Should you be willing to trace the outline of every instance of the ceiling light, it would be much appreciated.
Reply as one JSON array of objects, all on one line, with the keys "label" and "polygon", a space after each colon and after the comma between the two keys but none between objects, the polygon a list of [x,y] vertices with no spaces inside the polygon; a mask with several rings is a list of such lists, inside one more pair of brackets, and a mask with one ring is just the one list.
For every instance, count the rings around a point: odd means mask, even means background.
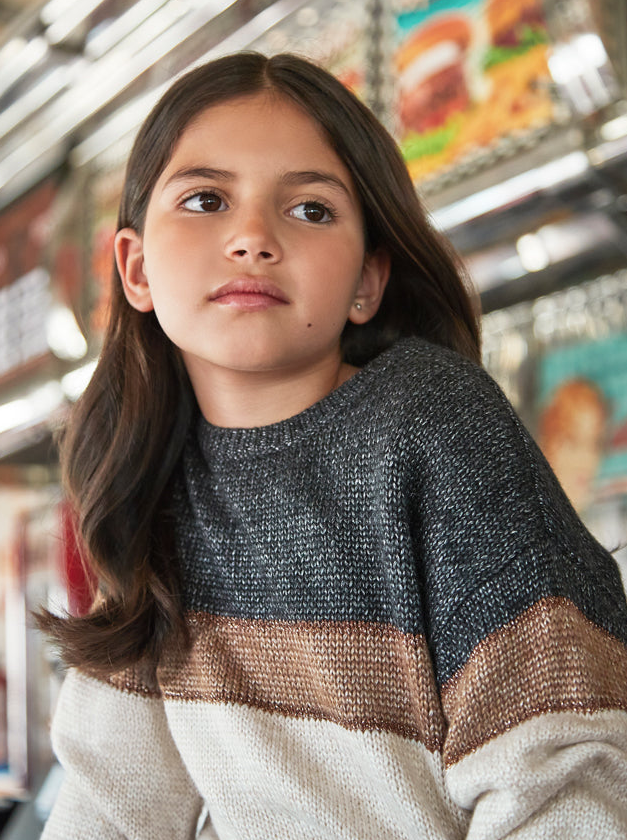
[{"label": "ceiling light", "polygon": [[[41,17],[44,22],[49,24],[46,30],[46,37],[50,44],[60,43],[78,27],[96,8],[102,4],[103,0],[81,0],[68,5],[66,0],[52,0],[42,11]],[[61,11],[56,12],[55,7],[58,3]]]},{"label": "ceiling light", "polygon": [[603,140],[608,141],[618,140],[619,139],[627,136],[627,114],[625,114],[605,123],[600,129],[600,134]]},{"label": "ceiling light", "polygon": [[27,41],[22,35],[11,39],[0,48],[0,64],[14,60],[24,49],[27,45]]},{"label": "ceiling light", "polygon": [[[45,57],[49,49],[47,41],[41,37],[36,37],[27,42],[22,39],[15,39],[7,44],[0,54],[0,90],[4,91],[32,69]],[[5,54],[4,50],[13,43],[20,45],[20,49],[14,52],[12,48]],[[7,56],[5,64],[3,59]]]},{"label": "ceiling light", "polygon": [[86,388],[92,376],[97,364],[96,359],[70,372],[62,377],[61,382],[61,386],[66,397],[72,401],[76,401]]},{"label": "ceiling light", "polygon": [[4,136],[22,121],[26,119],[48,102],[58,93],[66,87],[69,76],[67,66],[61,66],[47,73],[39,82],[17,99],[7,108],[0,112],[0,137]]},{"label": "ceiling light", "polygon": [[195,67],[221,56],[246,48],[289,15],[303,6],[311,0],[279,0],[262,11],[236,31],[206,53],[190,66]]},{"label": "ceiling light", "polygon": [[77,361],[86,355],[88,348],[86,341],[71,310],[65,305],[57,304],[51,308],[46,320],[46,338],[49,348],[57,358],[70,361]]},{"label": "ceiling light", "polygon": [[96,59],[100,57],[135,30],[147,19],[165,4],[169,0],[137,0],[128,10],[101,29],[94,36],[88,39],[85,49],[85,54],[91,59]]},{"label": "ceiling light", "polygon": [[585,57],[587,65],[596,67],[598,69],[602,68],[608,61],[608,57],[602,41],[600,37],[595,33],[589,32],[578,35],[574,38],[572,44],[577,52]]},{"label": "ceiling light", "polygon": [[56,381],[50,381],[32,391],[25,397],[0,405],[0,433],[21,427],[30,426],[47,419],[49,415],[63,404],[65,397],[60,383]]},{"label": "ceiling light", "polygon": [[436,225],[442,230],[449,230],[470,220],[515,203],[533,194],[550,188],[582,175],[588,170],[590,165],[587,155],[581,151],[575,151],[563,157],[516,176],[506,181],[483,190],[443,208],[433,211],[431,215]]},{"label": "ceiling light", "polygon": [[79,168],[102,154],[136,130],[148,114],[161,95],[171,84],[167,82],[133,99],[123,107],[119,109],[71,151],[71,163]]},{"label": "ceiling light", "polygon": [[42,22],[46,25],[53,23],[57,18],[66,13],[74,6],[78,6],[79,4],[78,0],[51,0],[41,10],[40,15]]},{"label": "ceiling light", "polygon": [[516,243],[516,248],[520,261],[525,269],[529,272],[534,272],[541,271],[548,267],[551,261],[549,255],[542,239],[536,234],[525,234],[518,239]]}]

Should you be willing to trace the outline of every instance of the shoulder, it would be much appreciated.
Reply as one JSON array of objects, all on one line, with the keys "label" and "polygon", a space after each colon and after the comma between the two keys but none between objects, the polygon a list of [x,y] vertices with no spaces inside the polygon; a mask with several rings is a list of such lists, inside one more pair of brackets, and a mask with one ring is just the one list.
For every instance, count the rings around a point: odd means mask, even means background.
[{"label": "shoulder", "polygon": [[[404,471],[415,534],[431,603],[431,637],[440,649],[436,657],[439,675],[449,678],[479,638],[467,623],[469,616],[491,632],[545,597],[568,598],[590,620],[622,640],[627,639],[627,608],[616,564],[606,550],[589,533],[570,504],[541,451],[494,380],[478,366],[445,349],[413,340],[402,347],[397,383],[407,393],[403,408],[399,403],[397,418],[399,465]],[[447,648],[444,639],[464,639],[464,645]],[[485,615],[486,605],[491,603],[491,615]]]},{"label": "shoulder", "polygon": [[439,536],[447,533],[447,552],[451,552],[451,541],[459,540],[459,561],[480,549],[488,553],[496,549],[504,563],[531,553],[537,557],[552,555],[597,559],[600,551],[607,558],[574,511],[540,449],[495,381],[480,367],[449,350],[419,341],[403,342],[398,368],[397,388],[405,394],[395,408],[395,435],[393,443],[400,467],[407,476],[408,493],[418,509],[420,521],[429,523],[431,530]]},{"label": "shoulder", "polygon": [[[419,494],[431,517],[464,517],[466,522],[481,515],[495,532],[498,527],[509,528],[514,516],[519,524],[535,521],[535,531],[548,525],[547,505],[556,515],[569,507],[542,453],[498,385],[483,368],[451,350],[417,339],[400,342],[393,354],[395,361],[387,389],[386,411],[395,418],[387,422],[394,427],[394,446],[402,455],[403,469],[411,473],[414,491]],[[469,527],[458,521],[458,527]]]},{"label": "shoulder", "polygon": [[425,434],[443,441],[450,436],[452,445],[458,440],[460,428],[481,438],[488,429],[501,428],[501,434],[518,437],[521,430],[521,424],[513,408],[498,385],[481,366],[451,350],[416,337],[401,340],[375,360],[376,372],[376,397],[373,401],[382,413],[396,418],[396,424],[408,436],[417,435],[418,444]]}]

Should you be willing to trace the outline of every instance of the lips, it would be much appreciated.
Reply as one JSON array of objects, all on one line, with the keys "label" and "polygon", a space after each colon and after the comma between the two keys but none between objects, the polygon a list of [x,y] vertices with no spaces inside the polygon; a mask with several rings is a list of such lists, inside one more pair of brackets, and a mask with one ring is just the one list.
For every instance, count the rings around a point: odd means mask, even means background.
[{"label": "lips", "polygon": [[209,300],[216,300],[233,295],[260,295],[273,298],[281,303],[289,303],[288,299],[279,287],[264,278],[256,277],[243,277],[236,280],[232,280],[217,289],[210,296]]},{"label": "lips", "polygon": [[244,277],[230,281],[221,286],[209,296],[210,301],[226,305],[249,305],[262,304],[269,305],[286,304],[290,302],[282,290],[266,279],[255,277]]}]

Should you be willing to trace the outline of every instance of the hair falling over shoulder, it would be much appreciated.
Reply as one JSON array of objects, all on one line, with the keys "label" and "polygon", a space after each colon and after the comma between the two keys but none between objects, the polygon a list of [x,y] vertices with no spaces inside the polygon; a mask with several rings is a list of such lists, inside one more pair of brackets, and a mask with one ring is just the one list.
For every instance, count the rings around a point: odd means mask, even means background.
[{"label": "hair falling over shoulder", "polygon": [[[114,271],[110,320],[99,362],[88,388],[75,406],[60,445],[65,488],[76,515],[78,536],[86,561],[98,580],[93,609],[85,616],[56,617],[42,610],[38,623],[58,643],[66,663],[105,676],[145,659],[157,662],[166,640],[187,644],[169,505],[173,477],[195,409],[195,400],[180,355],[163,332],[153,312],[138,312],[125,300],[119,275]],[[344,360],[360,367],[403,336],[419,335],[479,362],[479,310],[468,289],[459,262],[446,240],[431,227],[394,141],[368,109],[334,77],[308,61],[287,54],[268,57],[255,53],[238,53],[197,68],[179,79],[165,94],[140,128],[128,164],[118,220],[118,230],[129,227],[141,234],[151,193],[185,128],[200,113],[211,106],[266,90],[291,99],[316,121],[351,174],[362,205],[367,250],[383,249],[390,255],[391,275],[380,309],[369,323],[359,326],[348,323],[341,338]]]},{"label": "hair falling over shoulder", "polygon": [[63,484],[76,518],[76,534],[83,561],[99,581],[92,609],[87,615],[61,618],[42,610],[37,623],[58,643],[67,666],[80,666],[104,676],[119,670],[145,657],[156,660],[165,638],[173,634],[185,642],[184,625],[177,596],[178,588],[167,509],[170,480],[184,443],[194,403],[184,368],[172,346],[162,340],[160,328],[152,313],[140,323],[141,316],[115,294],[109,329],[98,365],[87,389],[75,406],[60,441]]}]

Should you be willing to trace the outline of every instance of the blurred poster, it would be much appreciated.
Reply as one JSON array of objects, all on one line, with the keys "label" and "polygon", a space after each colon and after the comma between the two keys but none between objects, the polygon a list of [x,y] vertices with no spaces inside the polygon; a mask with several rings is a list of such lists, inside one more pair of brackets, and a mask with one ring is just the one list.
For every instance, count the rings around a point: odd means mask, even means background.
[{"label": "blurred poster", "polygon": [[54,304],[64,307],[70,313],[82,330],[86,335],[85,310],[87,305],[84,261],[85,253],[86,221],[85,189],[84,176],[75,170],[67,174],[60,186],[51,208],[50,219],[50,234],[47,249],[46,265],[50,274],[52,296]]},{"label": "blurred poster", "polygon": [[503,138],[527,133],[552,123],[554,114],[548,59],[549,42],[542,0],[434,0],[426,6],[414,0],[399,0],[394,18],[394,68],[397,84],[397,119],[400,144],[414,180],[427,178],[453,167],[487,149],[494,149]]},{"label": "blurred poster", "polygon": [[88,322],[90,334],[97,338],[103,336],[108,317],[111,295],[114,265],[114,240],[117,228],[118,209],[122,191],[124,174],[124,168],[122,164],[117,170],[103,170],[95,174],[89,185],[90,211],[90,224],[88,249],[89,287]]},{"label": "blurred poster", "polygon": [[627,494],[627,335],[619,334],[597,342],[586,342],[554,350],[539,360],[539,398],[541,409],[538,424],[538,442],[575,508],[582,514],[608,499]]}]

